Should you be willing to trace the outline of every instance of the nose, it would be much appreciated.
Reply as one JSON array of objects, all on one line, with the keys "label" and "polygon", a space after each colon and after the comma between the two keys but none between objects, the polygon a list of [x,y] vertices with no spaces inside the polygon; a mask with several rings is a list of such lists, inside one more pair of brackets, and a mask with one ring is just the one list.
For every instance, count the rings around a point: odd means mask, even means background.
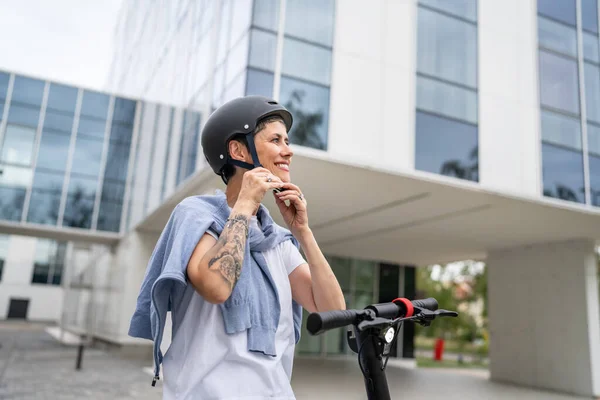
[{"label": "nose", "polygon": [[282,148],[281,155],[285,157],[291,158],[292,157],[294,153],[293,153],[292,149],[289,144],[285,144],[285,142]]}]

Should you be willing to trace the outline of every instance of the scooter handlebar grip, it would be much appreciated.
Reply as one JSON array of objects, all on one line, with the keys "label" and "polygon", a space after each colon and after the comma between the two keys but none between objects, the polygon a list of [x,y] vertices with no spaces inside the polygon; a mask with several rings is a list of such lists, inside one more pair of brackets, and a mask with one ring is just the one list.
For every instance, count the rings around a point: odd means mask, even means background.
[{"label": "scooter handlebar grip", "polygon": [[354,310],[334,310],[330,311],[311,313],[307,319],[307,329],[311,335],[318,335],[328,330],[343,327],[354,323],[357,318],[357,312]]},{"label": "scooter handlebar grip", "polygon": [[413,300],[412,302],[413,306],[418,308],[425,309],[432,311],[436,311],[438,308],[438,303],[436,299],[434,298],[426,298],[428,299]]}]

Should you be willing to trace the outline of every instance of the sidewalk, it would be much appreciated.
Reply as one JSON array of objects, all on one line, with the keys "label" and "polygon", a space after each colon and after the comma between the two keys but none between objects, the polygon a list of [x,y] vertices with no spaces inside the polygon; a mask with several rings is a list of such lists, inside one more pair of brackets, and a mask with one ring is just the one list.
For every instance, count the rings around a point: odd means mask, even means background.
[{"label": "sidewalk", "polygon": [[[151,386],[152,375],[144,371],[149,366],[138,361],[128,360],[98,349],[85,349],[81,371],[75,371],[77,347],[62,345],[44,330],[45,326],[25,323],[0,322],[0,399],[12,400],[71,399],[150,400],[162,398],[162,381],[158,381],[156,387]],[[487,370],[466,369],[460,370],[438,369],[413,369],[390,362],[386,371],[392,399],[463,400],[475,399],[496,400],[504,399],[535,400],[573,400],[581,398],[494,383],[489,381]],[[355,360],[320,360],[299,358],[295,360],[292,384],[298,400],[334,399],[353,400],[366,400],[362,377]]]}]

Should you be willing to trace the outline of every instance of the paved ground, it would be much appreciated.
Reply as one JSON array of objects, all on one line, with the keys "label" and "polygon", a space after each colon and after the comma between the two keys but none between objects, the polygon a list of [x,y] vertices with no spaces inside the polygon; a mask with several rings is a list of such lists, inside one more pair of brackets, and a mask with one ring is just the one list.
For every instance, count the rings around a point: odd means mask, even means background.
[{"label": "paved ground", "polygon": [[[82,371],[75,371],[76,347],[61,345],[45,332],[43,326],[27,324],[0,323],[0,399],[12,400],[47,399],[51,400],[74,399],[148,400],[161,399],[161,380],[154,389],[150,384],[151,376],[144,372],[144,365],[138,361],[126,360],[98,349],[88,349],[84,354]],[[572,400],[580,398],[492,383],[487,378],[487,370],[459,370],[411,369],[388,366],[387,373],[392,398],[397,399],[461,400],[476,399],[497,400],[502,399],[537,400]],[[327,399],[361,400],[365,399],[362,377],[355,362],[343,360],[317,360],[297,359],[292,383],[298,400]]]}]

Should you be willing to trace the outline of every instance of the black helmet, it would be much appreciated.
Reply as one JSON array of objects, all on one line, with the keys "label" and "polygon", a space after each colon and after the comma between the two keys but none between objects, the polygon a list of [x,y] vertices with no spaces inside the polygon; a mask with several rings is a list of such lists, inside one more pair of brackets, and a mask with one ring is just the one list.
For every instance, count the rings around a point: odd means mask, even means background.
[{"label": "black helmet", "polygon": [[[210,115],[202,131],[201,142],[205,157],[214,172],[222,177],[224,181],[223,168],[227,164],[236,165],[249,169],[261,166],[256,151],[252,135],[259,122],[267,117],[278,116],[282,118],[289,133],[293,121],[291,113],[284,107],[274,100],[263,96],[252,95],[231,100],[220,107]],[[228,151],[228,142],[235,137],[245,135],[254,165],[230,158]]]}]

